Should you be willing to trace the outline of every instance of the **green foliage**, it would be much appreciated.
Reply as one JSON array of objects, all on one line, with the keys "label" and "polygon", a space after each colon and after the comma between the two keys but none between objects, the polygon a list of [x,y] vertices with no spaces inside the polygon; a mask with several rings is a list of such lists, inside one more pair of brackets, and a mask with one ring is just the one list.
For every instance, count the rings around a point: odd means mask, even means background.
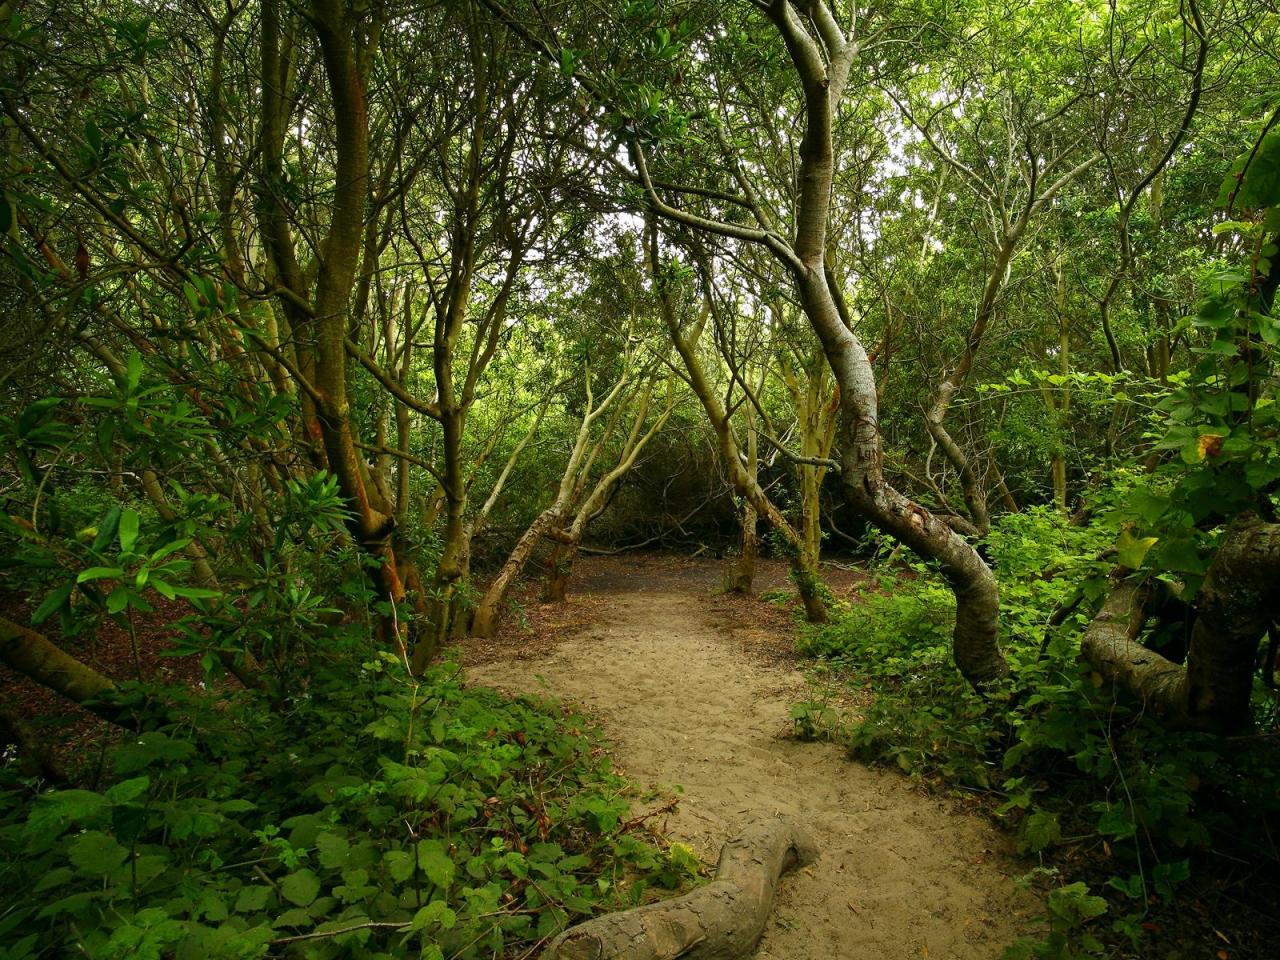
[{"label": "green foliage", "polygon": [[549,935],[577,916],[640,899],[650,883],[674,888],[696,875],[697,858],[675,846],[665,853],[624,832],[625,782],[611,772],[581,717],[461,685],[458,668],[445,664],[417,682],[405,676],[395,659],[378,657],[353,679],[351,669],[324,671],[277,709],[245,695],[223,710],[175,689],[151,712],[175,718],[127,739],[108,755],[109,787],[37,792],[1,770],[0,835],[6,856],[0,868],[0,935],[7,960],[82,952],[95,957],[361,957],[390,956],[487,957]]},{"label": "green foliage", "polygon": [[[1007,686],[981,699],[949,664],[953,602],[949,591],[926,566],[882,576],[836,622],[804,631],[798,649],[869,682],[874,699],[857,722],[822,713],[815,703],[797,704],[795,721],[840,737],[860,759],[893,764],[905,772],[989,792],[1001,800],[998,812],[1017,833],[1026,853],[1049,855],[1065,844],[1091,851],[1112,875],[1104,893],[1123,902],[1110,929],[1115,937],[1140,935],[1135,919],[1149,901],[1171,899],[1197,855],[1214,843],[1248,843],[1246,824],[1258,825],[1280,810],[1280,798],[1266,786],[1280,778],[1280,760],[1250,744],[1167,730],[1132,704],[1115,696],[1079,660],[1078,636],[1103,588],[1109,563],[1098,559],[1116,534],[1105,522],[1078,528],[1050,509],[1037,509],[998,518],[987,541],[1002,586],[1002,644],[1013,671]],[[1084,927],[1102,900],[1073,883],[1049,895],[1050,935],[1035,945],[1022,944],[1012,956],[1065,958],[1095,955],[1096,940]],[[1135,496],[1123,473],[1117,487],[1100,496],[1101,504],[1126,504]],[[1056,628],[1046,630],[1048,615],[1060,606],[1071,611]]]},{"label": "green foliage", "polygon": [[1046,898],[1046,912],[1049,929],[1048,934],[1041,940],[1024,938],[1003,953],[1003,960],[1082,960],[1106,955],[1106,947],[1090,929],[1090,922],[1108,913],[1108,904],[1104,898],[1091,894],[1086,884],[1081,881],[1052,888]]}]

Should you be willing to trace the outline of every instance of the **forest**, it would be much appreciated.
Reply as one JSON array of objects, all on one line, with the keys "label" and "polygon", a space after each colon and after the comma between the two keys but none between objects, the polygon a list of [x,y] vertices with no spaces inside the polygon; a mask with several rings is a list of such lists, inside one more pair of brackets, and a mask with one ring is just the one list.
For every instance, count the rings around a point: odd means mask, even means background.
[{"label": "forest", "polygon": [[1280,313],[1280,10],[1273,0],[1027,0],[0,0],[0,959],[419,958],[426,960],[815,960],[851,958],[1262,960],[1280,955]]}]

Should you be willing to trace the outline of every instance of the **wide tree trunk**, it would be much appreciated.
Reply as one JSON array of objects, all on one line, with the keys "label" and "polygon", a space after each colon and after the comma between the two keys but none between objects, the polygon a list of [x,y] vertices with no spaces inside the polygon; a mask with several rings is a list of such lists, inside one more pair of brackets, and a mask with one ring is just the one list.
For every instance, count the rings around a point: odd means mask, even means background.
[{"label": "wide tree trunk", "polygon": [[728,592],[750,594],[753,589],[759,551],[758,516],[753,506],[744,500],[740,513],[740,550],[738,556],[731,559],[727,572],[725,588]]},{"label": "wide tree trunk", "polygon": [[548,572],[543,586],[542,598],[544,602],[560,602],[566,599],[568,585],[571,578],[574,565],[578,555],[579,543],[575,540],[571,542],[557,542],[548,561]]},{"label": "wide tree trunk", "polygon": [[34,731],[24,717],[4,703],[0,703],[0,753],[4,753],[7,746],[12,745],[16,748],[18,769],[26,776],[41,777],[55,784],[66,783],[67,777],[51,750],[49,744]]}]

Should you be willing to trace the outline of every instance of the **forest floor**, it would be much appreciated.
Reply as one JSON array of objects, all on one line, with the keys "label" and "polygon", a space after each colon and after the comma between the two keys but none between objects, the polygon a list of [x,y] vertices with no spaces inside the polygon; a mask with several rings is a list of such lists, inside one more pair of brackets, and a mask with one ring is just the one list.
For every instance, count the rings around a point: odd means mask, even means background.
[{"label": "forest floor", "polygon": [[[790,706],[811,692],[792,655],[793,620],[787,608],[769,600],[720,594],[721,564],[717,561],[636,555],[583,558],[564,604],[528,603],[493,642],[467,647],[471,681],[513,692],[551,695],[572,703],[602,724],[621,772],[655,795],[680,797],[675,810],[657,820],[670,838],[688,843],[711,865],[722,843],[753,818],[777,813],[797,818],[812,832],[823,853],[814,864],[785,878],[757,956],[758,960],[815,960],[819,958],[994,958],[1034,926],[1043,909],[1030,895],[1016,891],[1012,877],[1026,870],[995,827],[958,802],[932,795],[900,774],[858,764],[832,743],[804,743],[791,737]],[[763,562],[756,586],[769,596],[786,585],[785,566]],[[860,573],[832,569],[826,578],[837,594],[851,590]]]}]

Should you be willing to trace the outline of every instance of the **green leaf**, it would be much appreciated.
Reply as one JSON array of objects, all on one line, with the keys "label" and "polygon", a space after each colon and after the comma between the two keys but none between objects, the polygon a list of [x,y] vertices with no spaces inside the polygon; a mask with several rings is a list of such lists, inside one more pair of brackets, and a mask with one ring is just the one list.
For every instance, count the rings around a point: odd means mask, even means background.
[{"label": "green leaf", "polygon": [[1054,916],[1073,922],[1082,919],[1090,919],[1105,914],[1108,908],[1105,899],[1088,894],[1088,886],[1080,881],[1051,891],[1048,898],[1048,908]]},{"label": "green leaf", "polygon": [[191,538],[183,538],[161,546],[151,554],[150,559],[153,563],[157,562],[175,552],[184,548],[191,543]]},{"label": "green leaf", "polygon": [[72,582],[67,582],[50,593],[33,613],[31,619],[32,626],[37,626],[41,624],[62,607],[74,590],[76,584]]},{"label": "green leaf", "polygon": [[1235,209],[1258,210],[1280,204],[1280,130],[1267,135],[1258,146],[1256,152],[1251,149],[1239,157],[1223,183],[1219,201],[1224,205],[1226,200],[1235,190]]},{"label": "green leaf", "polygon": [[1154,523],[1161,518],[1169,507],[1171,502],[1169,497],[1154,493],[1144,488],[1137,488],[1130,494],[1129,506],[1136,516],[1148,523]]},{"label": "green leaf", "polygon": [[124,570],[118,567],[97,566],[86,569],[79,574],[76,581],[78,584],[106,578],[117,579],[124,575]]},{"label": "green leaf", "polygon": [[1059,819],[1056,813],[1040,810],[1028,816],[1023,831],[1023,838],[1029,850],[1033,852],[1038,852],[1053,844],[1058,843],[1062,837]]},{"label": "green leaf", "polygon": [[457,923],[457,914],[442,900],[435,900],[418,910],[415,914],[406,932],[411,933],[421,930],[429,925],[437,925],[444,930],[451,929]]},{"label": "green leaf", "polygon": [[140,524],[140,519],[138,513],[131,509],[124,509],[120,515],[119,530],[119,542],[122,552],[131,552],[137,541]]},{"label": "green leaf", "polygon": [[333,832],[327,832],[317,836],[315,841],[319,864],[327,869],[338,869],[344,865],[349,850],[349,844],[346,838],[340,834]]},{"label": "green leaf", "polygon": [[272,891],[271,887],[264,884],[256,884],[243,887],[239,892],[233,909],[239,913],[247,913],[260,911],[265,908],[270,898]]},{"label": "green leaf", "polygon": [[417,852],[419,865],[431,883],[441,888],[447,888],[453,879],[455,866],[441,841],[434,839],[425,839],[418,843]]},{"label": "green leaf", "polygon": [[91,548],[96,553],[103,551],[115,536],[117,531],[121,515],[121,509],[117,506],[112,506],[99,525],[97,534]]},{"label": "green leaf", "polygon": [[141,355],[136,351],[132,351],[127,358],[126,375],[126,384],[129,392],[132,393],[136,391],[140,383],[143,371],[143,363]]},{"label": "green leaf", "polygon": [[214,599],[223,596],[219,591],[196,587],[187,586],[173,585],[172,588],[174,595],[190,599]]},{"label": "green leaf", "polygon": [[1124,530],[1117,539],[1115,543],[1119,564],[1134,570],[1140,568],[1147,553],[1159,539],[1155,537],[1136,538],[1130,530]]},{"label": "green leaf", "polygon": [[298,906],[307,906],[315,900],[321,888],[321,884],[315,873],[306,867],[291,874],[280,883],[280,891],[284,898]]},{"label": "green leaf", "polygon": [[117,614],[123,612],[129,605],[135,594],[125,586],[121,585],[116,587],[109,595],[106,602],[106,609],[109,614]]},{"label": "green leaf", "polygon": [[400,850],[393,850],[386,853],[383,858],[383,862],[386,866],[392,879],[401,883],[405,882],[413,873],[414,868],[412,856],[408,852]]},{"label": "green leaf", "polygon": [[95,156],[100,156],[102,152],[102,139],[101,132],[97,125],[91,120],[86,120],[84,126],[84,131],[86,140],[90,148]]},{"label": "green leaf", "polygon": [[112,872],[123,864],[129,852],[113,838],[99,831],[90,831],[78,837],[71,845],[68,851],[68,856],[73,865],[82,871],[97,876],[102,876]]},{"label": "green leaf", "polygon": [[106,790],[106,797],[113,803],[125,803],[137,798],[147,791],[150,785],[150,778],[146,775],[123,781]]}]

